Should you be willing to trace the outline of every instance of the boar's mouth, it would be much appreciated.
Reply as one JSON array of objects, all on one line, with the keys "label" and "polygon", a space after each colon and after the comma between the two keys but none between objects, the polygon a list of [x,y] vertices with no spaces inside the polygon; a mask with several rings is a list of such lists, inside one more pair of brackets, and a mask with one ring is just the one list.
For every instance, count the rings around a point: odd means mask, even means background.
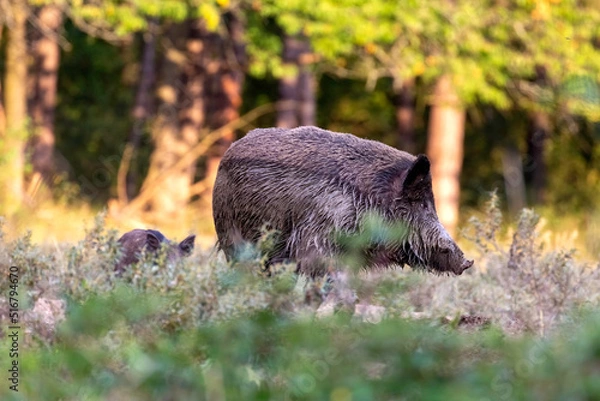
[{"label": "boar's mouth", "polygon": [[473,266],[474,261],[465,259],[461,251],[461,255],[457,255],[460,261],[454,260],[446,253],[441,257],[435,258],[422,256],[416,253],[409,243],[404,243],[402,247],[404,255],[402,262],[402,264],[406,264],[415,269],[419,269],[437,274],[446,274],[461,275],[466,270]]},{"label": "boar's mouth", "polygon": [[474,262],[470,260],[465,259],[461,251],[461,255],[456,255],[452,257],[445,253],[433,259],[430,263],[431,268],[434,272],[452,274],[457,276],[462,274],[466,270],[472,266]]},{"label": "boar's mouth", "polygon": [[463,260],[461,263],[457,263],[444,266],[440,269],[438,271],[444,272],[451,273],[455,275],[460,275],[474,264],[474,260],[467,260],[463,258]]}]

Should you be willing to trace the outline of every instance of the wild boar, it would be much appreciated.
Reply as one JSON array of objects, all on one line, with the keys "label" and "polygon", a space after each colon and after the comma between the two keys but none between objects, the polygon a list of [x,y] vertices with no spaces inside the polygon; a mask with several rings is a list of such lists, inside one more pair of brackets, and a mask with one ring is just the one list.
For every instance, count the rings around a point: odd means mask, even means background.
[{"label": "wild boar", "polygon": [[126,267],[139,261],[140,255],[144,249],[148,252],[157,253],[163,244],[167,244],[167,261],[174,262],[183,257],[189,256],[193,251],[195,240],[195,235],[190,235],[178,244],[169,240],[159,231],[150,229],[146,230],[142,229],[135,229],[124,234],[118,241],[122,248],[122,257],[115,267],[115,271],[120,274],[126,269]]},{"label": "wild boar", "polygon": [[228,260],[235,260],[237,248],[244,243],[257,243],[265,223],[278,232],[278,240],[273,249],[267,256],[267,264],[288,260],[297,261],[299,272],[321,276],[325,271],[312,271],[315,259],[333,257],[341,250],[334,238],[334,232],[353,233],[359,232],[361,219],[368,213],[377,213],[388,223],[403,223],[407,228],[405,236],[384,247],[374,246],[369,253],[366,267],[398,265],[424,268],[431,271],[459,274],[473,265],[473,261],[468,260],[440,223],[435,209],[429,159],[424,155],[414,156],[376,141],[361,139],[350,134],[333,132],[309,126],[290,129],[271,128],[254,130],[233,144],[225,153],[218,170],[213,196],[213,213],[219,248],[223,250]]}]

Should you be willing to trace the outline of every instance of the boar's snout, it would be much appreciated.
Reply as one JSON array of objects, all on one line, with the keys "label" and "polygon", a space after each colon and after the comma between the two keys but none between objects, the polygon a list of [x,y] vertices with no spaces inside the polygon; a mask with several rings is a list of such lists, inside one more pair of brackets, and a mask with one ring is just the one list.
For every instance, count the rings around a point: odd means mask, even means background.
[{"label": "boar's snout", "polygon": [[456,275],[460,275],[466,270],[473,266],[474,262],[473,260],[469,260],[461,256],[460,258],[452,260],[447,260],[446,268],[442,268],[438,270],[454,273],[452,274]]},{"label": "boar's snout", "polygon": [[469,260],[465,259],[464,261],[458,270],[458,271],[454,272],[457,274],[455,275],[460,275],[466,270],[473,266],[474,262],[473,260]]},{"label": "boar's snout", "polygon": [[460,275],[466,270],[473,266],[474,261],[466,258],[461,250],[455,245],[455,252],[452,257],[448,260],[448,265],[449,269],[452,273],[456,275]]},{"label": "boar's snout", "polygon": [[430,260],[425,260],[429,268],[434,271],[446,273],[450,273],[456,275],[461,275],[466,270],[473,266],[474,262],[475,261],[467,259],[462,251],[454,241],[444,232],[444,237],[439,247],[433,250]]}]

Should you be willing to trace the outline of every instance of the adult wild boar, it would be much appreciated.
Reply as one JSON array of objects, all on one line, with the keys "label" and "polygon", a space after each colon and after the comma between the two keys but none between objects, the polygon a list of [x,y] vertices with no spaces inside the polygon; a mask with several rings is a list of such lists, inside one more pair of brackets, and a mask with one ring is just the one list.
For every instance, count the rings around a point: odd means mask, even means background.
[{"label": "adult wild boar", "polygon": [[150,229],[146,230],[142,229],[135,229],[124,234],[118,241],[122,248],[122,257],[115,267],[115,271],[120,274],[124,271],[126,267],[139,261],[140,255],[144,249],[148,252],[157,253],[164,243],[167,247],[167,261],[174,262],[183,257],[189,256],[193,251],[195,240],[195,235],[190,235],[178,244],[169,240],[159,231]]},{"label": "adult wild boar", "polygon": [[369,266],[408,265],[433,271],[460,274],[472,265],[439,222],[434,205],[429,159],[423,155],[415,156],[375,141],[361,139],[350,134],[337,133],[310,126],[291,129],[255,129],[233,144],[226,152],[219,167],[213,194],[213,214],[219,245],[229,260],[235,259],[237,248],[245,242],[256,243],[261,235],[261,229],[266,223],[278,232],[278,240],[268,257],[267,265],[275,261],[292,260],[298,261],[298,271],[312,275],[326,272],[313,270],[316,260],[333,256],[339,252],[333,232],[356,233],[365,214],[375,212],[390,223],[402,223],[407,227],[406,234],[394,242],[383,246],[375,246],[366,254]]}]

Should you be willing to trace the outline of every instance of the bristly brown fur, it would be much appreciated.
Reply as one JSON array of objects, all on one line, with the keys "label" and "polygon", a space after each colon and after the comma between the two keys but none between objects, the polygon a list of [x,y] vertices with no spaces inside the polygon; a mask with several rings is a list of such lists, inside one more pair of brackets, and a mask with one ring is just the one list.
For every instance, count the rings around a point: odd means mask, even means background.
[{"label": "bristly brown fur", "polygon": [[316,260],[335,256],[338,249],[331,236],[334,231],[352,233],[359,231],[359,223],[366,213],[375,212],[391,223],[401,222],[409,226],[408,234],[402,243],[395,244],[380,254],[377,263],[419,266],[436,271],[448,271],[458,274],[472,265],[440,224],[435,210],[428,159],[423,155],[415,156],[375,141],[361,139],[352,135],[332,132],[315,127],[301,127],[293,129],[257,129],[233,144],[225,154],[219,167],[213,195],[213,214],[220,247],[229,259],[235,259],[236,248],[243,242],[257,243],[261,234],[261,228],[266,222],[279,233],[277,242],[269,255],[269,260],[297,260],[301,271],[313,271]]}]

